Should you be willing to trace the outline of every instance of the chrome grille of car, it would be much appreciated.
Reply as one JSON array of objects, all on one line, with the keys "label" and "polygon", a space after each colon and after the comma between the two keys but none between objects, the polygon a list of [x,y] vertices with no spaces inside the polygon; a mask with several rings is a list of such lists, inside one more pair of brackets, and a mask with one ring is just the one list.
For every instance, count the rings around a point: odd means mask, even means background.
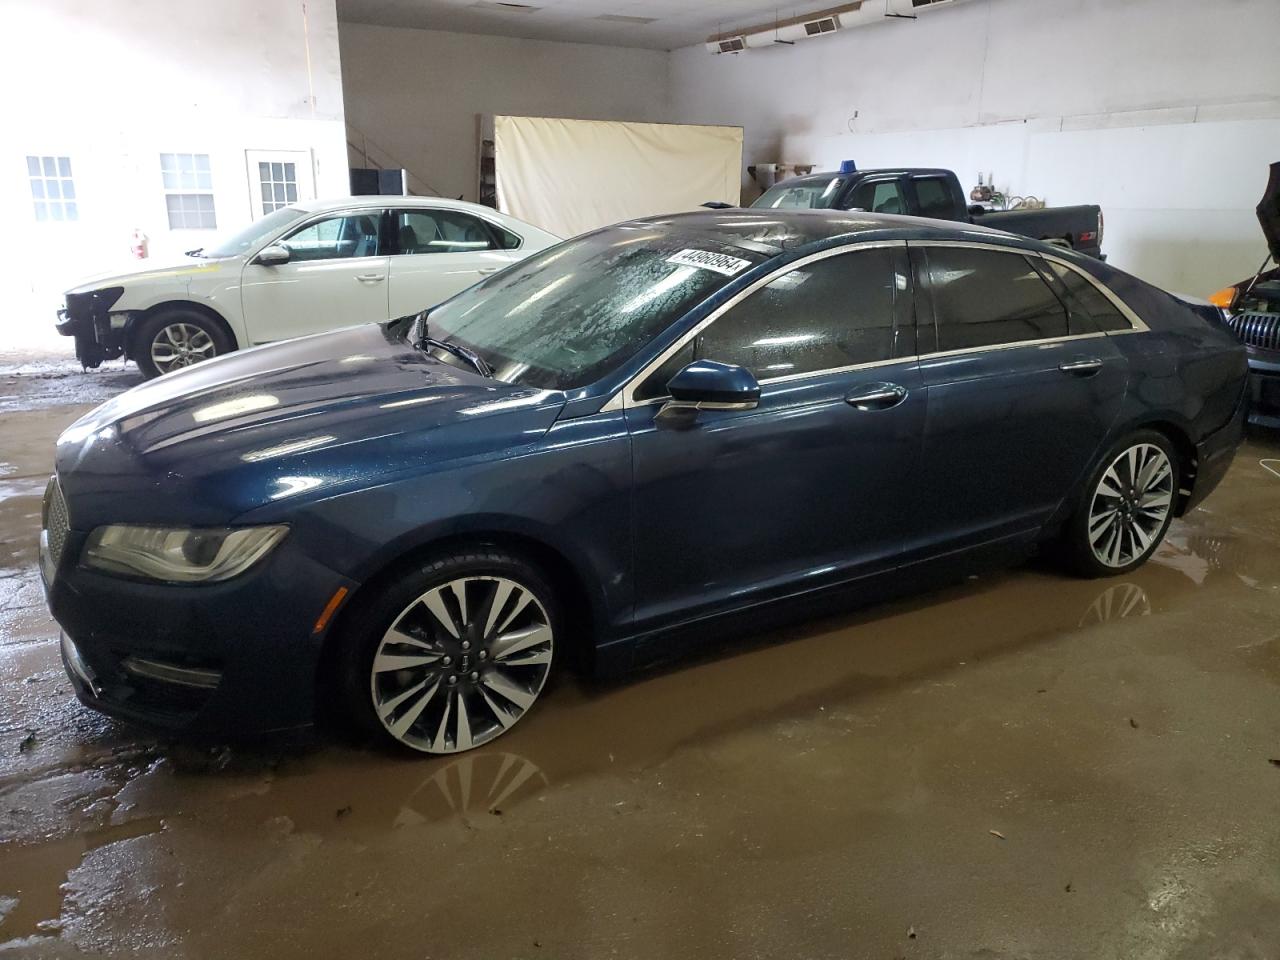
[{"label": "chrome grille of car", "polygon": [[1243,312],[1229,317],[1228,324],[1240,339],[1247,345],[1262,349],[1280,351],[1280,313]]},{"label": "chrome grille of car", "polygon": [[69,518],[65,500],[55,477],[50,482],[46,490],[44,501],[44,526],[47,538],[49,556],[55,569],[60,562],[66,544],[69,528]]}]

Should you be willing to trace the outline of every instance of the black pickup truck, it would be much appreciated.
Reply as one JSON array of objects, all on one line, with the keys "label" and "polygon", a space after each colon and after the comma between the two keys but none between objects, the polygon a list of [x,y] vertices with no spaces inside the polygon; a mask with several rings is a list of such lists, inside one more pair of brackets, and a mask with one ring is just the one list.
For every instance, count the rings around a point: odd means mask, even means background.
[{"label": "black pickup truck", "polygon": [[979,205],[970,205],[956,175],[951,170],[932,168],[897,168],[811,174],[782,181],[769,189],[751,205],[758,208],[821,208],[911,215],[943,220],[969,222],[1067,246],[1089,256],[1102,258],[1103,215],[1099,205],[1086,205],[1007,211],[989,211]]}]

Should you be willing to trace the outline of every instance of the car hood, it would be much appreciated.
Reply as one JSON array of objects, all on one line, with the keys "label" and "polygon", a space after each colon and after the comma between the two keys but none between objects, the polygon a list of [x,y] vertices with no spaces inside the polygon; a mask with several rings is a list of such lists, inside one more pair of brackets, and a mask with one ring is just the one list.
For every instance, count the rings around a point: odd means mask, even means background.
[{"label": "car hood", "polygon": [[114,286],[125,286],[162,280],[175,280],[180,282],[185,278],[215,273],[239,262],[238,257],[213,259],[184,256],[179,258],[149,262],[144,266],[106,271],[84,278],[65,292],[69,294],[79,294]]},{"label": "car hood", "polygon": [[1280,162],[1273,162],[1270,166],[1269,179],[1262,199],[1256,209],[1257,215],[1273,259],[1280,264]]},{"label": "car hood", "polygon": [[57,440],[56,465],[75,529],[86,530],[103,522],[224,524],[251,510],[272,506],[285,513],[298,503],[381,482],[405,472],[428,472],[459,461],[513,456],[535,445],[563,409],[565,394],[494,381],[431,359],[392,334],[387,324],[369,324],[232,354],[167,375],[122,394],[79,419]]}]

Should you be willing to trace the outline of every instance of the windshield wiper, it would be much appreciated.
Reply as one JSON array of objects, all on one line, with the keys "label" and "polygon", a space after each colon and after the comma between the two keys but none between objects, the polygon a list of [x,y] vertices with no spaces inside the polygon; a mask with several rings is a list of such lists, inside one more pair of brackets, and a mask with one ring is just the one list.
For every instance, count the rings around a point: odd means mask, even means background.
[{"label": "windshield wiper", "polygon": [[486,361],[473,351],[460,345],[428,336],[423,336],[419,342],[420,348],[437,348],[453,355],[465,361],[484,377],[493,379],[493,371]]},{"label": "windshield wiper", "polygon": [[431,337],[428,332],[428,316],[431,311],[427,309],[416,314],[398,318],[399,322],[412,317],[412,324],[407,335],[415,347],[421,350],[432,348],[439,349],[463,360],[484,377],[494,379],[494,373],[489,364],[475,352],[461,345]]},{"label": "windshield wiper", "polygon": [[184,252],[186,256],[203,258],[204,256],[203,252],[204,248],[200,247],[190,250]]}]

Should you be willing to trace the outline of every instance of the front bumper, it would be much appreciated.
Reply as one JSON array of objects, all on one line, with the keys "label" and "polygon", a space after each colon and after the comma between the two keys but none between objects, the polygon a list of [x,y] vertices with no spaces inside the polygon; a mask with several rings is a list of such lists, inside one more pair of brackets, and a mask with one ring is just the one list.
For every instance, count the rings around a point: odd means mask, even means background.
[{"label": "front bumper", "polygon": [[45,581],[49,608],[64,633],[61,657],[79,700],[96,710],[157,729],[203,735],[234,736],[297,728],[312,723],[323,633],[312,630],[322,610],[340,587],[353,588],[355,584],[291,547],[289,537],[261,564],[229,582],[193,586],[138,582],[79,568],[77,560],[86,535],[72,531]]},{"label": "front bumper", "polygon": [[1249,371],[1249,410],[1248,419],[1251,424],[1267,428],[1280,429],[1280,354],[1275,354],[1273,358],[1264,358],[1251,349],[1248,357]]},{"label": "front bumper", "polygon": [[131,315],[127,312],[112,312],[111,308],[124,292],[121,287],[112,287],[81,294],[68,294],[61,309],[57,311],[55,327],[59,335],[75,337],[76,355],[85,368],[96,368],[105,360],[121,357],[126,351]]}]

